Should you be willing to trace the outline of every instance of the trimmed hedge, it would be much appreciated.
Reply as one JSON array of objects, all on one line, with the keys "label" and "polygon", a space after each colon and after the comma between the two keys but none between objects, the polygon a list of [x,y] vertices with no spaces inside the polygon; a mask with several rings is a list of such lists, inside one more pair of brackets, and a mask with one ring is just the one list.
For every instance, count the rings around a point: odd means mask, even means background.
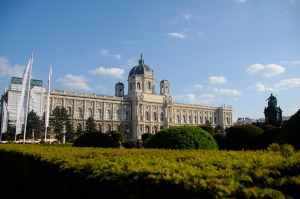
[{"label": "trimmed hedge", "polygon": [[152,137],[154,134],[149,133],[145,133],[143,134],[142,135],[142,139],[143,141],[147,140],[147,139]]},{"label": "trimmed hedge", "polygon": [[114,148],[118,147],[118,143],[110,136],[107,134],[96,132],[88,132],[90,133],[85,133],[79,136],[78,139],[76,139],[72,146],[77,147],[93,147],[110,148]]},{"label": "trimmed hedge", "polygon": [[111,133],[111,137],[118,143],[121,142],[121,144],[124,140],[124,134],[123,133],[118,131],[115,131]]},{"label": "trimmed hedge", "polygon": [[124,148],[128,149],[137,148],[137,141],[139,140],[135,139],[125,139],[123,143],[124,147]]},{"label": "trimmed hedge", "polygon": [[225,137],[225,148],[228,150],[240,150],[245,149],[243,150],[252,149],[253,147],[253,139],[257,136],[263,133],[263,130],[260,128],[254,125],[250,124],[244,124],[242,125],[236,125],[229,128],[228,132]]},{"label": "trimmed hedge", "polygon": [[225,148],[225,139],[226,133],[219,133],[214,135],[214,139],[215,139],[218,145],[219,150],[224,150]]},{"label": "trimmed hedge", "polygon": [[300,149],[300,108],[295,114],[291,116],[291,117],[287,122],[283,124],[279,133],[277,140],[279,144],[290,144],[296,149]]},{"label": "trimmed hedge", "polygon": [[216,142],[212,136],[201,128],[193,126],[189,126],[185,125],[186,126],[175,126],[163,129],[151,137],[148,141],[145,148],[171,149],[208,149],[212,150],[214,149],[218,149],[218,146]]},{"label": "trimmed hedge", "polygon": [[62,147],[64,145],[42,145],[9,144],[0,146],[0,157],[1,161],[0,168],[0,184],[11,185],[13,193],[4,188],[1,192],[11,196],[2,198],[21,198],[42,199],[65,198],[80,199],[87,198],[91,199],[98,198],[167,199],[180,198],[188,199],[193,198],[299,198],[300,182],[300,152],[295,152],[291,145],[281,145],[279,151],[228,151],[206,150],[172,150],[138,149],[126,150],[114,149]]},{"label": "trimmed hedge", "polygon": [[201,124],[196,126],[201,128],[213,136],[214,136],[215,132],[214,134],[214,128],[212,126],[205,124]]},{"label": "trimmed hedge", "polygon": [[276,142],[278,136],[281,129],[279,128],[275,127],[273,128],[269,128],[266,130],[261,134],[257,136],[253,139],[252,149],[254,150],[258,150],[267,149],[269,145]]},{"label": "trimmed hedge", "polygon": [[271,128],[277,128],[274,126],[270,125],[266,125],[261,128],[265,131]]}]

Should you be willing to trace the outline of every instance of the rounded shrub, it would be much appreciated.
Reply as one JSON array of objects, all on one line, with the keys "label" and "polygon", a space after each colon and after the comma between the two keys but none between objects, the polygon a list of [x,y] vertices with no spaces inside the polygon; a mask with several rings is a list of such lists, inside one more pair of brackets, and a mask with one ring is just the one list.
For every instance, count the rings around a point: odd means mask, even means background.
[{"label": "rounded shrub", "polygon": [[123,144],[124,146],[124,148],[128,149],[133,148],[137,148],[137,139],[125,139]]},{"label": "rounded shrub", "polygon": [[296,150],[300,149],[300,108],[295,114],[291,116],[291,117],[287,122],[282,125],[281,129],[277,138],[277,142],[280,144],[288,144],[292,145]]},{"label": "rounded shrub", "polygon": [[225,148],[225,139],[226,133],[219,133],[214,135],[214,139],[215,139],[218,145],[219,150],[224,150]]},{"label": "rounded shrub", "polygon": [[228,129],[228,132],[225,137],[225,148],[228,150],[240,150],[245,149],[245,150],[253,148],[251,145],[254,143],[252,142],[255,137],[263,133],[263,130],[260,128],[254,125],[248,124],[242,124],[244,125],[239,125],[233,126]]},{"label": "rounded shrub", "polygon": [[118,131],[115,131],[111,133],[111,136],[117,143],[122,142],[124,141],[124,137],[123,133]]},{"label": "rounded shrub", "polygon": [[267,149],[269,145],[276,142],[278,136],[281,129],[276,127],[272,127],[274,128],[269,128],[266,130],[261,134],[255,137],[253,141],[253,145],[251,146],[255,147],[252,149],[258,150]]},{"label": "rounded shrub", "polygon": [[204,130],[213,136],[214,136],[214,128],[212,126],[205,124],[201,124],[196,127],[198,127],[202,128]]},{"label": "rounded shrub", "polygon": [[218,146],[216,142],[212,136],[208,133],[202,129],[194,126],[190,126],[184,125],[186,126],[175,126],[163,129],[151,137],[148,141],[145,148],[171,149],[208,149],[212,150],[214,149],[218,149]]},{"label": "rounded shrub", "polygon": [[97,132],[89,132],[91,133],[87,133],[83,134],[76,139],[72,146],[77,147],[93,147],[110,148],[117,148],[118,146],[117,142],[110,136],[106,134]]},{"label": "rounded shrub", "polygon": [[149,133],[145,133],[143,134],[142,135],[142,139],[143,141],[147,140],[147,139],[152,137],[154,134]]},{"label": "rounded shrub", "polygon": [[272,128],[277,128],[274,126],[270,125],[266,125],[261,128],[265,131]]}]

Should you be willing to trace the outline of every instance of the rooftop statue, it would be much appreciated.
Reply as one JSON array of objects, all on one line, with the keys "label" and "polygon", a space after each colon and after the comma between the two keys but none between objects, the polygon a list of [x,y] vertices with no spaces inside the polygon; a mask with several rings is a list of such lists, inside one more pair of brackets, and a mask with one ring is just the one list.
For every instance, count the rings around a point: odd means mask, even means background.
[{"label": "rooftop statue", "polygon": [[265,101],[268,101],[268,107],[277,107],[277,101],[276,97],[274,97],[271,93],[271,96]]}]

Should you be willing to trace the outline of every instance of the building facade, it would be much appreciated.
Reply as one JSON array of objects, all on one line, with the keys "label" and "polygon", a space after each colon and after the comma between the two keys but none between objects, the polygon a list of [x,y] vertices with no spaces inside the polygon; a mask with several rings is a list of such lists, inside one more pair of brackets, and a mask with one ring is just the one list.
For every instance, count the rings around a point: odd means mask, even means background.
[{"label": "building facade", "polygon": [[[99,132],[108,132],[116,130],[124,133],[126,138],[141,138],[142,133],[155,133],[164,128],[172,126],[189,125],[195,125],[203,124],[208,120],[213,126],[220,125],[224,128],[232,126],[232,107],[223,105],[220,107],[207,106],[191,104],[174,103],[171,94],[171,83],[165,79],[159,82],[159,93],[155,93],[156,81],[153,70],[145,64],[141,55],[138,65],[131,69],[128,76],[128,86],[127,94],[125,94],[125,88],[124,84],[120,82],[115,85],[115,96],[64,91],[55,89],[50,91],[50,111],[58,107],[62,107],[66,108],[70,118],[74,127],[84,129],[86,121],[89,117],[93,117]],[[35,100],[30,110],[33,110],[40,115],[44,113],[46,106],[46,101],[47,89],[43,88],[33,91],[34,87],[30,92],[35,94],[34,97],[31,93],[31,100]],[[15,106],[15,99],[9,107]]]}]

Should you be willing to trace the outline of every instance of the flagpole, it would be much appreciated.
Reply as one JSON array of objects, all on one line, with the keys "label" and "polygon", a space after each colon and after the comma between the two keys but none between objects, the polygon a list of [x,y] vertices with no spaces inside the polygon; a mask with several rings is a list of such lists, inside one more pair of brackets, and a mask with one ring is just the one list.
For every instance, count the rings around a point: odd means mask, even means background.
[{"label": "flagpole", "polygon": [[30,63],[29,74],[28,82],[27,95],[27,99],[25,113],[24,131],[23,140],[23,144],[25,144],[26,131],[27,123],[28,108],[30,101],[30,89],[31,77],[32,69],[33,59],[33,55],[34,51],[32,49],[31,65]]},{"label": "flagpole", "polygon": [[45,118],[45,140],[46,142],[47,134],[47,128],[49,124],[49,109],[50,93],[50,83],[52,72],[52,65],[50,61],[50,65],[48,79],[48,84],[47,99],[46,103]]}]

